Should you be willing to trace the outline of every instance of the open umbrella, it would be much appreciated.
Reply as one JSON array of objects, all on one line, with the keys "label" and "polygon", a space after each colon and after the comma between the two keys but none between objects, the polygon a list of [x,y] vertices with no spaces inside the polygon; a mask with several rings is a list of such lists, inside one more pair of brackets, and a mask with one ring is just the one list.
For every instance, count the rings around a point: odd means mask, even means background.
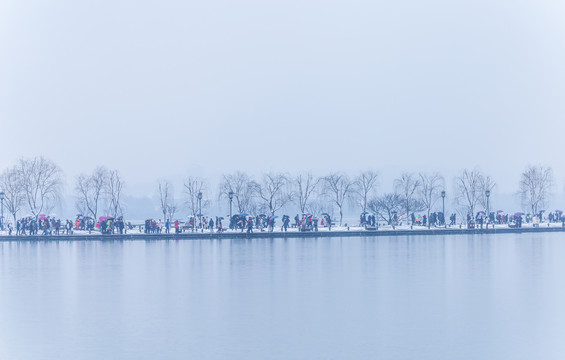
[{"label": "open umbrella", "polygon": [[270,219],[273,220],[271,219],[276,219],[280,216],[271,216]]},{"label": "open umbrella", "polygon": [[329,216],[329,214],[327,213],[322,213],[321,215],[325,216]]},{"label": "open umbrella", "polygon": [[361,215],[365,215],[370,213],[365,211],[361,213]]},{"label": "open umbrella", "polygon": [[39,217],[40,220],[44,220],[48,217],[44,214],[40,214]]},{"label": "open umbrella", "polygon": [[250,214],[246,213],[241,213],[240,216],[247,216]]},{"label": "open umbrella", "polygon": [[497,213],[502,213],[505,211],[499,210],[498,209]]},{"label": "open umbrella", "polygon": [[519,217],[524,215],[524,213],[520,212],[518,212],[513,215],[515,217]]}]

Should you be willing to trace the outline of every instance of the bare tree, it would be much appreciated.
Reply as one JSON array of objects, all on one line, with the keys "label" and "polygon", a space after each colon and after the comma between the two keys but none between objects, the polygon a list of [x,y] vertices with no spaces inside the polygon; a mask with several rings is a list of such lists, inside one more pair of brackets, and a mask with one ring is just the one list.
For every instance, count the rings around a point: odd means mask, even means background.
[{"label": "bare tree", "polygon": [[104,192],[108,175],[108,170],[103,167],[97,167],[91,175],[82,174],[77,177],[75,187],[75,191],[77,195],[77,200],[76,205],[78,210],[83,214],[90,214],[95,220],[97,217],[99,207],[99,203]]},{"label": "bare tree", "polygon": [[376,187],[378,178],[378,173],[374,171],[369,170],[363,172],[358,176],[354,180],[354,185],[353,189],[356,196],[357,203],[361,208],[364,213],[367,210],[368,200],[374,188]]},{"label": "bare tree", "polygon": [[124,183],[118,171],[119,170],[110,170],[108,174],[107,180],[105,186],[105,194],[108,200],[108,211],[111,216],[115,218],[123,214],[123,210],[121,202],[121,197]]},{"label": "bare tree", "polygon": [[552,169],[549,167],[545,167],[540,165],[536,166],[529,165],[522,174],[519,186],[519,193],[521,196],[523,205],[531,208],[532,214],[537,214],[542,206],[546,206],[547,202],[553,182],[553,178]]},{"label": "bare tree", "polygon": [[50,160],[41,157],[37,157],[32,159],[21,159],[18,165],[19,177],[20,175],[23,190],[28,207],[33,216],[37,218],[41,213],[53,207],[60,197],[62,182],[62,172],[58,166]]},{"label": "bare tree", "polygon": [[76,178],[75,191],[77,195],[75,204],[78,212],[81,214],[85,214],[89,212],[88,205],[88,196],[90,187],[89,184],[89,176],[85,174],[81,174]]},{"label": "bare tree", "polygon": [[171,194],[167,207],[167,212],[168,216],[167,218],[171,220],[173,219],[175,214],[178,209],[178,207],[175,200],[174,193],[175,192],[171,192]]},{"label": "bare tree", "polygon": [[484,181],[483,176],[478,169],[470,170],[465,169],[460,176],[455,177],[456,199],[457,203],[465,208],[467,212],[474,216],[476,207],[480,203],[482,188],[481,186]]},{"label": "bare tree", "polygon": [[403,206],[406,214],[407,220],[407,224],[411,213],[422,209],[422,204],[415,197],[416,194],[421,185],[421,181],[418,177],[411,173],[403,173],[400,178],[394,180],[394,187],[396,192],[400,194],[403,200]]},{"label": "bare tree", "polygon": [[4,193],[4,205],[10,214],[14,217],[14,225],[17,221],[17,214],[21,209],[25,202],[25,193],[24,193],[19,171],[16,167],[14,167],[4,171],[0,177],[0,188]]},{"label": "bare tree", "polygon": [[344,174],[338,173],[334,173],[325,177],[324,180],[325,185],[324,188],[324,193],[332,202],[336,204],[339,210],[340,216],[340,226],[342,225],[343,213],[343,207],[346,202],[350,197],[353,185],[349,178]]},{"label": "bare tree", "polygon": [[269,212],[270,214],[274,214],[293,199],[293,194],[290,188],[290,182],[286,175],[279,173],[269,173],[263,175],[261,183],[256,184],[255,188],[259,199],[261,199],[265,207]]},{"label": "bare tree", "polygon": [[403,198],[400,194],[396,193],[386,193],[378,197],[371,199],[368,203],[368,208],[373,212],[381,219],[394,227],[394,215],[398,213],[402,208],[404,204]]},{"label": "bare tree", "polygon": [[320,179],[315,179],[311,173],[305,174],[300,174],[296,177],[294,181],[296,185],[296,197],[301,212],[305,213],[309,207],[311,200],[312,195],[314,194],[318,186]]},{"label": "bare tree", "polygon": [[247,174],[238,171],[235,174],[223,175],[223,179],[219,186],[219,197],[225,199],[229,199],[229,192],[233,193],[233,197],[237,208],[240,214],[251,209],[254,200],[255,188],[256,184],[251,180]]},{"label": "bare tree", "polygon": [[[210,202],[205,198],[206,188],[206,184],[204,180],[200,178],[194,177],[189,177],[184,184],[184,190],[186,197],[186,204],[192,216],[197,217],[200,212],[201,208],[206,208]],[[203,198],[199,201],[198,196],[201,192]]]},{"label": "bare tree", "polygon": [[429,219],[431,210],[436,202],[440,196],[441,191],[444,189],[444,179],[440,174],[436,173],[430,175],[422,173],[419,174],[421,183],[420,192],[420,198],[424,206],[427,211],[427,218],[428,228],[431,227]]},{"label": "bare tree", "polygon": [[172,192],[171,185],[169,181],[163,180],[164,181],[159,181],[158,186],[160,204],[160,208],[163,215],[163,220],[166,220],[168,218],[167,215],[169,212],[170,202],[172,194],[170,193]]},{"label": "bare tree", "polygon": [[310,201],[309,201],[304,213],[307,212],[317,217],[321,215],[321,213],[330,213],[331,211],[331,205],[328,205],[328,203],[317,200],[312,200]]}]

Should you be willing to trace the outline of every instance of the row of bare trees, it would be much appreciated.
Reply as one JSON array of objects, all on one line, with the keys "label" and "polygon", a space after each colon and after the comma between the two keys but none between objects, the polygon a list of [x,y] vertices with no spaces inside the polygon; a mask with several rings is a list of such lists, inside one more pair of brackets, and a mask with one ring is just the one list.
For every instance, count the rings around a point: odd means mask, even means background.
[{"label": "row of bare trees", "polygon": [[[378,173],[370,170],[362,172],[352,179],[343,173],[333,173],[318,178],[309,173],[304,173],[293,176],[281,173],[265,173],[258,182],[242,172],[223,175],[219,188],[218,200],[227,201],[231,195],[235,212],[255,214],[263,212],[273,214],[290,203],[296,204],[302,213],[320,214],[324,212],[333,213],[332,209],[338,209],[340,225],[342,223],[344,207],[348,204],[354,204],[363,212],[369,211],[376,214],[381,221],[392,222],[393,217],[403,213],[410,220],[410,214],[424,211],[429,219],[431,213],[437,206],[446,188],[445,179],[439,173],[404,173],[394,181],[393,191],[377,195]],[[454,194],[452,198],[462,214],[474,214],[478,208],[486,209],[487,193],[493,191],[496,185],[492,178],[476,168],[463,170],[461,174],[454,179]],[[540,166],[528,166],[522,175],[519,192],[525,206],[531,207],[532,213],[536,213],[548,201],[552,180],[551,169]],[[212,196],[206,180],[191,177],[184,184],[185,203],[192,216],[197,216],[201,208],[205,209],[210,203]],[[158,183],[162,210],[164,218],[171,218],[177,207],[169,190],[171,186],[167,181]],[[198,194],[202,194],[202,199],[198,200]]]},{"label": "row of bare trees", "polygon": [[5,170],[0,176],[0,188],[4,194],[4,198],[3,205],[16,221],[18,212],[25,210],[29,211],[32,216],[37,217],[42,213],[49,212],[57,205],[60,199],[63,181],[62,172],[60,168],[52,161],[41,157],[37,157],[32,159],[22,159],[14,166]]},{"label": "row of bare trees", "polygon": [[[333,213],[332,208],[338,209],[340,225],[343,220],[343,209],[348,204],[355,204],[363,212],[370,211],[376,214],[381,221],[391,222],[394,214],[404,213],[408,220],[411,213],[425,211],[428,219],[446,187],[444,178],[439,173],[404,173],[394,181],[393,192],[377,195],[378,171],[367,170],[353,178],[338,172],[315,178],[311,173],[304,173],[293,176],[282,173],[265,173],[258,182],[245,173],[239,172],[223,175],[218,191],[218,200],[227,201],[231,194],[235,212],[256,214],[262,212],[273,214],[291,203],[295,203],[302,213],[320,214],[324,212]],[[90,175],[82,175],[77,178],[77,192],[79,200],[77,206],[96,217],[99,197],[105,195],[111,214],[117,216],[122,209],[119,202],[122,183],[117,171],[110,171],[99,167]],[[478,207],[486,208],[486,191],[492,191],[496,185],[492,178],[476,168],[471,170],[465,168],[459,176],[455,177],[455,202],[463,213],[474,214]],[[522,173],[519,193],[522,197],[523,203],[535,213],[547,203],[553,181],[551,168],[540,166],[530,166]],[[213,197],[212,192],[206,180],[198,177],[189,177],[183,184],[184,203],[190,215],[197,217],[201,210],[209,206]],[[172,183],[163,179],[158,184],[160,208],[164,218],[172,219],[180,207],[175,199]]]},{"label": "row of bare trees", "polygon": [[76,205],[77,210],[82,214],[97,219],[101,209],[105,213],[115,218],[124,214],[121,201],[124,182],[119,174],[118,170],[109,170],[101,165],[93,170],[92,174],[80,174],[76,179],[75,185]]},{"label": "row of bare trees", "polygon": [[[4,205],[6,209],[12,216],[15,222],[20,211],[27,210],[31,216],[36,218],[43,213],[49,213],[60,203],[63,187],[63,172],[54,162],[43,157],[37,157],[30,159],[22,159],[14,166],[5,170],[0,176],[0,188],[4,194]],[[76,202],[77,210],[86,215],[96,218],[101,209],[115,217],[123,214],[121,199],[124,182],[117,170],[109,170],[103,167],[98,167],[90,174],[82,174],[77,177],[75,187]]]},{"label": "row of bare trees", "polygon": [[[334,204],[339,210],[341,223],[343,215],[343,206],[357,194],[356,199],[365,211],[371,192],[375,189],[378,173],[370,171],[364,172],[358,177],[351,181],[347,175],[340,173],[334,173],[324,177],[315,177],[310,173],[304,173],[294,177],[281,173],[268,173],[263,175],[260,181],[256,181],[246,174],[238,171],[232,174],[227,174],[223,176],[218,188],[218,200],[228,201],[231,195],[235,212],[256,214],[261,212],[273,214],[294,201],[303,213],[310,212],[316,214],[326,211],[330,211],[329,203]],[[189,177],[183,185],[184,202],[191,216],[197,216],[201,208],[206,209],[213,197],[207,182],[203,178]],[[165,218],[173,218],[170,209],[177,209],[172,192],[172,187],[169,181],[160,181],[158,185],[161,212]]]},{"label": "row of bare trees", "polygon": [[349,200],[354,199],[366,210],[370,193],[375,189],[379,173],[372,171],[361,172],[358,177],[351,179],[344,173],[333,173],[323,177],[315,177],[310,173],[302,173],[294,177],[281,173],[272,173],[264,174],[259,182],[249,178],[246,174],[239,172],[232,174],[224,175],[219,187],[219,198],[226,200],[232,194],[238,212],[268,212],[272,215],[291,202],[295,202],[302,213],[310,213],[317,214],[330,211],[330,204],[335,205],[339,211],[341,224],[343,220],[343,208]]},{"label": "row of bare trees", "polygon": [[388,223],[393,223],[393,217],[403,212],[408,220],[411,213],[426,211],[428,219],[441,193],[445,188],[445,183],[444,179],[440,174],[436,173],[429,174],[423,173],[416,174],[407,172],[402,174],[399,178],[395,179],[393,192],[385,193],[370,200],[368,208],[377,215],[379,219]]},{"label": "row of bare trees", "polygon": [[[395,180],[392,192],[377,194],[379,174],[375,171],[369,170],[360,173],[352,179],[345,173],[336,172],[318,178],[308,172],[292,176],[282,173],[266,173],[258,181],[241,172],[223,175],[218,188],[218,199],[224,201],[229,199],[231,194],[235,212],[255,214],[262,212],[273,214],[291,203],[296,204],[302,213],[308,212],[318,215],[324,212],[333,214],[332,209],[338,209],[340,225],[343,220],[343,209],[348,204],[354,204],[363,212],[370,211],[376,214],[380,220],[390,222],[395,214],[409,214],[425,211],[429,217],[446,187],[444,178],[439,173],[404,173]],[[22,159],[14,166],[5,170],[0,176],[0,189],[4,194],[4,207],[16,221],[18,212],[25,210],[35,217],[42,213],[49,213],[58,203],[62,195],[63,171],[52,161],[43,157]],[[102,212],[115,217],[123,215],[122,196],[124,182],[118,171],[97,166],[91,174],[81,174],[75,180],[76,208],[83,214],[96,218]],[[454,200],[461,212],[474,214],[476,210],[486,208],[487,194],[495,189],[496,184],[492,178],[476,168],[463,170],[454,180]],[[527,167],[521,175],[518,192],[524,205],[535,215],[548,204],[554,182],[551,168],[539,165]],[[206,209],[214,197],[206,179],[190,177],[183,184],[184,204],[192,216],[197,216],[201,209]],[[172,218],[179,210],[179,205],[175,199],[172,184],[163,180],[158,183],[160,206],[164,218]]]}]

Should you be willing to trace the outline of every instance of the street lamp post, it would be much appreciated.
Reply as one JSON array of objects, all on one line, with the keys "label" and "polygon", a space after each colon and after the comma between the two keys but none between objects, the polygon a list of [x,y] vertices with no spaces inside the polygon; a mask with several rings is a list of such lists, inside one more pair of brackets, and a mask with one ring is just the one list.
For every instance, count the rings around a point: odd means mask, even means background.
[{"label": "street lamp post", "polygon": [[446,222],[445,205],[445,199],[446,193],[444,189],[441,193],[442,201],[442,211],[444,224],[444,228],[446,228]]},{"label": "street lamp post", "polygon": [[490,190],[486,190],[485,193],[487,200],[486,214],[487,218],[487,230],[488,228],[488,224],[490,220],[490,213],[489,204]]},{"label": "street lamp post", "polygon": [[230,210],[229,215],[229,219],[230,223],[229,226],[231,230],[232,222],[232,204],[234,193],[233,191],[230,191],[228,195],[229,197],[229,208]]},{"label": "street lamp post", "polygon": [[230,214],[229,212],[230,217],[230,221],[231,220],[232,214],[232,203],[234,195],[234,192],[230,191],[228,195],[229,195],[230,209]]},{"label": "street lamp post", "polygon": [[3,230],[4,230],[4,207],[3,203],[5,194],[3,193],[5,192],[1,191],[0,194],[1,209],[0,220],[0,229]]},{"label": "street lamp post", "polygon": [[203,232],[202,215],[201,203],[202,197],[202,192],[200,192],[198,193],[199,211],[199,215],[198,213],[199,219],[199,223],[201,227],[201,231]]}]

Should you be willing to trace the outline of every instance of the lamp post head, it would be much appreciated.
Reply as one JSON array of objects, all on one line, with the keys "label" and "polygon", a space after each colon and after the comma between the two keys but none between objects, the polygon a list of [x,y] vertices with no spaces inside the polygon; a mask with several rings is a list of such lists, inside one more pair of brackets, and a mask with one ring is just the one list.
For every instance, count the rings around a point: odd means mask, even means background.
[{"label": "lamp post head", "polygon": [[230,191],[228,195],[230,200],[232,200],[234,195],[234,192]]},{"label": "lamp post head", "polygon": [[444,191],[441,192],[441,197],[444,198],[445,198],[446,194],[446,192]]},{"label": "lamp post head", "polygon": [[201,200],[202,198],[202,192],[199,192],[198,195],[198,199]]},{"label": "lamp post head", "polygon": [[490,197],[490,190],[487,190],[486,189],[485,194],[487,198]]}]

